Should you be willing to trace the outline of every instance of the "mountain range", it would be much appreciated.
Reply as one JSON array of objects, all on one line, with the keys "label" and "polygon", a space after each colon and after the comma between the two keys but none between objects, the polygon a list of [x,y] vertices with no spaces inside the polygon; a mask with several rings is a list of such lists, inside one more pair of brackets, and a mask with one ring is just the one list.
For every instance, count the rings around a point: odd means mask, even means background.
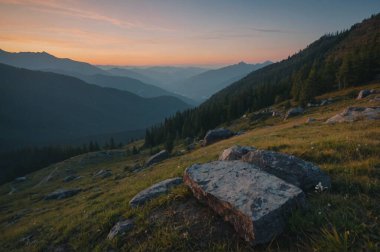
[{"label": "mountain range", "polygon": [[236,64],[213,70],[210,70],[191,77],[185,80],[178,83],[176,87],[177,92],[187,96],[192,99],[200,102],[205,100],[215,93],[221,90],[237,80],[241,79],[248,74],[252,72],[273,63],[268,61],[261,63],[257,64],[247,64],[243,62]]},{"label": "mountain range", "polygon": [[[183,138],[190,137],[203,137],[207,131],[221,124],[230,122],[247,113],[280,103],[290,99],[299,106],[305,106],[309,103],[314,101],[315,97],[324,93],[380,80],[380,13],[352,26],[349,30],[324,35],[299,52],[279,62],[274,63],[250,73],[243,78],[229,85],[212,96],[199,106],[191,110],[180,113],[166,120],[164,124],[151,128],[146,135],[146,142],[153,146],[164,142],[171,136],[171,132],[175,129]],[[293,105],[289,102],[282,105],[286,107]]]},{"label": "mountain range", "polygon": [[104,70],[87,63],[75,61],[70,59],[58,58],[45,52],[35,52],[37,53],[27,52],[11,53],[0,49],[0,63],[22,68],[33,70],[37,70],[62,74],[78,78],[86,82],[104,87],[109,87],[131,92],[142,97],[156,97],[164,95],[176,97],[193,106],[195,102],[188,98],[168,91],[152,84],[147,84],[140,80],[124,75],[120,76]]},{"label": "mountain range", "polygon": [[1,144],[0,149],[30,145],[57,144],[91,136],[123,132],[133,130],[142,130],[149,126],[178,111],[186,109],[189,105],[174,97],[164,96],[149,98],[143,98],[132,93],[112,88],[106,88],[89,84],[76,78],[59,74],[39,71],[35,71],[18,68],[0,63],[0,74],[2,79],[0,87],[0,117],[3,121],[0,125],[0,134]]}]

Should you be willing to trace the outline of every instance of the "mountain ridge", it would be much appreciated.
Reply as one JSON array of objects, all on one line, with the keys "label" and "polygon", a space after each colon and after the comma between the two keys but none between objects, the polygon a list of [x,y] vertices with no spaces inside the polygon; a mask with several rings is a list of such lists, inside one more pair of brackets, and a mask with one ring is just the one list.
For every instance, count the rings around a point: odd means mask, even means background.
[{"label": "mountain ridge", "polygon": [[128,130],[136,130],[143,129],[161,120],[166,116],[189,107],[189,106],[175,97],[167,96],[148,98],[143,98],[132,93],[111,88],[105,88],[87,83],[74,77],[40,71],[36,71],[13,67],[5,64],[0,64],[0,72],[2,76],[2,82],[0,86],[0,91],[1,108],[0,113],[5,122],[0,125],[1,131],[0,138],[8,141],[2,141],[4,146],[14,145],[59,143],[68,139],[76,139],[92,135],[116,133]]}]

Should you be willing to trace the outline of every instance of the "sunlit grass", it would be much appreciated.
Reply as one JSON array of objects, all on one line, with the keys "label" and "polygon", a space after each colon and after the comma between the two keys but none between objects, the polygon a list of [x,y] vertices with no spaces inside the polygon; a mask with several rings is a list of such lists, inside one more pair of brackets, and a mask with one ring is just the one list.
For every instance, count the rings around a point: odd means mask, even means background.
[{"label": "sunlit grass", "polygon": [[[362,121],[332,125],[327,125],[322,122],[351,104],[374,105],[365,100],[346,99],[344,95],[351,91],[347,90],[325,96],[321,98],[341,96],[340,101],[327,106],[311,110],[308,114],[285,121],[271,118],[266,124],[256,127],[241,119],[231,124],[236,128],[252,129],[246,133],[203,148],[199,147],[193,151],[173,157],[139,173],[131,173],[125,167],[131,167],[136,163],[143,163],[149,154],[149,150],[144,150],[141,154],[114,161],[81,167],[72,164],[60,166],[57,178],[40,186],[34,186],[51,172],[55,165],[29,175],[25,185],[16,185],[18,191],[12,195],[8,195],[9,183],[0,187],[0,248],[5,251],[41,251],[61,247],[81,251],[104,251],[110,249],[119,249],[128,251],[187,250],[216,251],[245,251],[253,248],[237,237],[229,226],[222,226],[225,230],[220,231],[222,221],[204,206],[198,203],[192,205],[194,211],[205,211],[200,217],[184,217],[175,212],[178,207],[192,198],[190,191],[184,186],[180,186],[168,194],[152,201],[145,206],[135,209],[129,207],[128,202],[135,194],[153,184],[164,179],[182,175],[186,168],[195,163],[202,163],[217,159],[222,150],[236,144],[253,146],[292,154],[317,164],[332,177],[332,187],[328,192],[307,194],[309,205],[306,211],[295,211],[290,218],[285,233],[267,245],[259,246],[256,250],[327,251],[380,250],[380,122]],[[120,216],[137,218],[135,228],[126,236],[110,241],[106,239],[107,234]],[[79,187],[84,190],[74,197],[58,201],[43,201],[43,196],[60,187]],[[69,183],[62,182],[66,168],[74,169],[83,178]],[[101,169],[111,169],[114,175],[105,179],[93,178],[93,173]],[[165,217],[156,224],[150,218],[155,212]],[[321,121],[305,125],[306,117],[314,117]],[[177,146],[173,153],[182,150],[185,146]],[[21,239],[30,237],[27,241]]]}]

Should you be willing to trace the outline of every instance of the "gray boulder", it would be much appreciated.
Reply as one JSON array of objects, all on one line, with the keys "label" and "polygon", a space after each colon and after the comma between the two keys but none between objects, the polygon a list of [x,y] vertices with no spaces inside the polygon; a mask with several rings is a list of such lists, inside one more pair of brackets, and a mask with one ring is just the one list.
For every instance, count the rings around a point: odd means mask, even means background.
[{"label": "gray boulder", "polygon": [[178,177],[170,179],[167,179],[156,184],[140,192],[133,197],[129,202],[130,206],[134,208],[144,204],[145,203],[161,195],[166,193],[172,188],[182,183],[182,178]]},{"label": "gray boulder", "polygon": [[150,157],[147,161],[145,165],[147,166],[147,167],[159,162],[168,158],[169,156],[169,152],[167,150],[163,150]]},{"label": "gray boulder", "polygon": [[287,111],[285,116],[284,120],[286,120],[291,117],[299,115],[304,113],[304,109],[300,107],[295,107],[297,108],[292,108]]},{"label": "gray boulder", "polygon": [[83,190],[79,188],[75,189],[59,189],[45,196],[44,200],[57,200],[66,198],[71,197],[79,193],[79,192]]},{"label": "gray boulder", "polygon": [[301,188],[306,191],[309,190],[314,189],[316,185],[320,182],[325,187],[330,188],[331,184],[330,177],[326,174],[317,166],[310,162],[308,162],[294,156],[276,152],[272,151],[262,150],[254,150],[256,151],[251,151],[242,157],[242,161],[244,161],[255,165],[259,167],[263,170],[278,177],[287,182]]},{"label": "gray boulder", "polygon": [[118,222],[114,225],[107,236],[107,239],[111,240],[115,238],[116,236],[120,236],[124,235],[134,227],[134,223],[135,223],[134,219],[127,219]]},{"label": "gray boulder", "polygon": [[195,197],[206,204],[217,213],[223,217],[225,221],[230,222],[241,237],[253,244],[257,244],[266,243],[282,232],[286,224],[286,218],[294,208],[304,206],[305,202],[305,196],[301,189],[261,170],[257,166],[240,161],[216,161],[210,163],[193,165],[185,170],[184,177],[184,182],[192,191]]},{"label": "gray boulder", "polygon": [[377,92],[377,91],[373,89],[371,90],[361,90],[358,95],[357,98],[358,99],[362,99],[372,94],[376,94]]},{"label": "gray boulder", "polygon": [[250,151],[256,150],[256,148],[249,146],[242,146],[236,145],[224,150],[219,157],[220,162],[221,161],[234,160],[238,160],[242,158],[242,156],[246,154]]},{"label": "gray boulder", "polygon": [[94,177],[105,178],[112,176],[112,171],[110,170],[102,170],[104,169],[100,170],[94,174]]},{"label": "gray boulder", "polygon": [[347,107],[343,112],[336,115],[328,119],[326,122],[328,124],[340,123],[345,122],[352,122],[360,120],[380,120],[380,107]]},{"label": "gray boulder", "polygon": [[203,145],[206,146],[221,140],[229,138],[233,136],[234,136],[234,132],[231,131],[227,129],[222,128],[218,128],[220,129],[209,130],[206,134],[204,138]]}]

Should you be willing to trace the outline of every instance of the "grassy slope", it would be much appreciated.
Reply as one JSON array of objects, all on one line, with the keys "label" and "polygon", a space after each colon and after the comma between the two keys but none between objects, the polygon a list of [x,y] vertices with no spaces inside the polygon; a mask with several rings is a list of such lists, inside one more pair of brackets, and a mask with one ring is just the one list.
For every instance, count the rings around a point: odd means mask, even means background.
[{"label": "grassy slope", "polygon": [[[250,145],[266,149],[272,149],[295,155],[318,164],[331,175],[333,183],[331,190],[327,193],[312,193],[307,196],[311,207],[305,212],[297,211],[291,216],[287,230],[269,245],[259,247],[258,250],[293,250],[306,251],[315,249],[321,251],[352,249],[357,250],[365,248],[375,250],[380,249],[380,134],[380,121],[362,121],[332,125],[326,125],[321,122],[350,105],[376,105],[366,100],[356,100],[348,98],[347,94],[357,93],[359,88],[329,94],[319,98],[337,97],[337,102],[324,107],[310,109],[304,116],[296,117],[286,121],[271,118],[258,124],[252,124],[249,119],[240,119],[233,123],[231,127],[248,129],[247,133],[167,160],[145,171],[138,173],[130,173],[127,168],[147,158],[148,152],[116,161],[83,166],[69,160],[29,175],[27,182],[17,185],[18,191],[8,196],[10,184],[6,184],[0,187],[0,250],[45,250],[59,247],[68,250],[92,251],[97,250],[102,251],[113,248],[136,251],[159,250],[246,250],[251,248],[236,236],[231,228],[204,206],[193,200],[188,189],[183,186],[137,210],[130,209],[128,202],[137,192],[163,179],[182,175],[185,168],[194,163],[201,163],[217,159],[220,152],[233,144]],[[110,242],[106,240],[107,233],[121,215],[126,217],[135,216],[138,224],[127,236]],[[61,187],[80,187],[85,190],[74,197],[58,201],[45,201],[40,199],[47,193]],[[102,180],[93,178],[91,174],[100,169],[111,169],[116,176]],[[68,183],[60,182],[68,174],[67,169],[73,169],[84,178]],[[57,168],[56,175],[51,181],[39,186],[35,186],[41,179]],[[313,117],[322,120],[311,124],[304,124],[307,117]],[[380,87],[378,83],[367,88]]]}]

